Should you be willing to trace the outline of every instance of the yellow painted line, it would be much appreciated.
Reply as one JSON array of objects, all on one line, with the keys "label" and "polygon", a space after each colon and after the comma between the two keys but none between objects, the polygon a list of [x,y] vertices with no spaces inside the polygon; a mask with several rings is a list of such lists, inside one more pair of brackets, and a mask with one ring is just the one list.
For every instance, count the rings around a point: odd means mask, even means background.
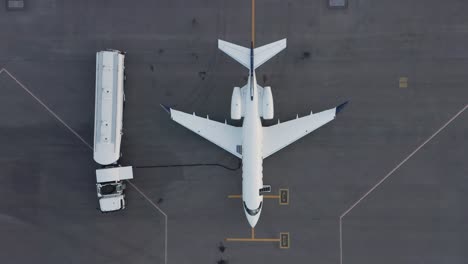
[{"label": "yellow painted line", "polygon": [[251,20],[252,18],[251,24],[252,22],[252,46],[255,47],[255,0],[252,0],[252,16]]},{"label": "yellow painted line", "polygon": [[289,248],[290,241],[289,232],[287,233],[280,233],[280,237],[278,238],[256,238],[255,235],[255,230],[253,227],[251,230],[251,237],[249,238],[226,238],[225,241],[230,242],[279,242],[279,244],[280,248],[285,249]]},{"label": "yellow painted line", "polygon": [[278,195],[263,195],[263,198],[268,199],[278,199],[281,197]]},{"label": "yellow painted line", "polygon": [[280,242],[280,239],[278,238],[253,238],[255,239],[249,238],[226,238],[226,241],[231,242]]},{"label": "yellow painted line", "polygon": [[[280,195],[263,195],[263,198],[268,199],[279,199],[280,197]],[[228,198],[233,199],[243,198],[242,197],[242,195],[228,195]]]}]

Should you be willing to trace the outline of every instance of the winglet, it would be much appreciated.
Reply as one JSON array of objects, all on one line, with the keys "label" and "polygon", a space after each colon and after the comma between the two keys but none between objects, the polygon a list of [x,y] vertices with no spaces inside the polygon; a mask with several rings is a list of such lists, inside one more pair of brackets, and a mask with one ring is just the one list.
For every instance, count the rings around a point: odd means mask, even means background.
[{"label": "winglet", "polygon": [[170,112],[171,108],[165,105],[161,104],[160,105],[170,116],[171,114],[171,110]]},{"label": "winglet", "polygon": [[336,107],[336,115],[343,110],[343,109],[349,101],[347,101],[343,103]]}]

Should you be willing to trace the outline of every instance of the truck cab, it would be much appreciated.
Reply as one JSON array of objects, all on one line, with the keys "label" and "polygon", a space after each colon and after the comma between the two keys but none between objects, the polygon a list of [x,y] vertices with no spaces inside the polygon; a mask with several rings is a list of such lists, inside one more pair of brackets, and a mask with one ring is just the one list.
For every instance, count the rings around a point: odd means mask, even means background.
[{"label": "truck cab", "polygon": [[126,187],[125,180],[133,179],[133,171],[131,166],[126,167],[114,167],[104,168],[96,170],[96,182],[97,195],[99,202],[99,207],[102,212],[110,212],[125,209],[125,196],[124,191]]}]

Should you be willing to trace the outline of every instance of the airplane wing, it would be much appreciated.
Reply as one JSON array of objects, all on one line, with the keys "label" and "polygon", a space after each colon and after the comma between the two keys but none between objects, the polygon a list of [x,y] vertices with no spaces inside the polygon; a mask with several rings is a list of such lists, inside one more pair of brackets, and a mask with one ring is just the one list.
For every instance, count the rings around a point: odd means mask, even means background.
[{"label": "airplane wing", "polygon": [[336,114],[338,114],[348,102],[345,102],[337,107],[317,113],[306,116],[275,125],[263,128],[263,159],[271,155],[322,126],[331,121],[335,118]]},{"label": "airplane wing", "polygon": [[242,158],[240,151],[240,147],[242,144],[242,132],[241,127],[236,127],[205,118],[199,117],[194,114],[189,114],[161,105],[170,115],[173,120],[178,123],[227,151],[237,157]]}]

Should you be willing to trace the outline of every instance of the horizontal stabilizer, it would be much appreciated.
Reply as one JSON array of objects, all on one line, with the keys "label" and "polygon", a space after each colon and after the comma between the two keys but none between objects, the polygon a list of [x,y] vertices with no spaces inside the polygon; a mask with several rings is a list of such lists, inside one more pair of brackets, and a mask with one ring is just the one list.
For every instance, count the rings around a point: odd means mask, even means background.
[{"label": "horizontal stabilizer", "polygon": [[231,57],[247,68],[250,69],[250,49],[231,43],[218,39],[218,48]]},{"label": "horizontal stabilizer", "polygon": [[[253,62],[253,68],[256,69],[281,51],[286,48],[287,43],[286,39],[284,39],[259,47],[254,49],[253,54],[254,55]],[[231,57],[237,61],[245,67],[250,70],[250,62],[251,58],[250,49],[231,43],[222,40],[218,40],[218,48]]]},{"label": "horizontal stabilizer", "polygon": [[254,69],[256,69],[257,68],[270,59],[281,51],[286,48],[287,43],[286,39],[283,39],[278,41],[259,47],[254,49]]}]

